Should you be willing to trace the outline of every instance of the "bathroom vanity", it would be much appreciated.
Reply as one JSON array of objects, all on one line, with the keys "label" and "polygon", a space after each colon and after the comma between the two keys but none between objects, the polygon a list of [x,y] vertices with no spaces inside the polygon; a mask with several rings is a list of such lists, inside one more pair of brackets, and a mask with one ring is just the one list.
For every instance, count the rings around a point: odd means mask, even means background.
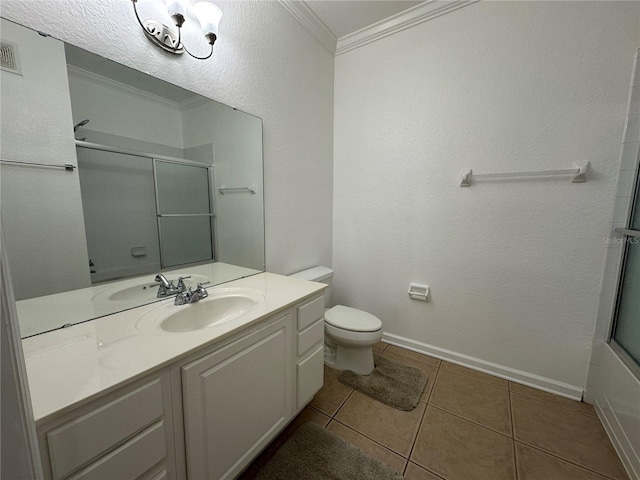
[{"label": "bathroom vanity", "polygon": [[[174,306],[171,299],[23,340],[23,344],[45,478],[52,479],[90,479],[107,478],[130,479],[234,479],[310,400],[323,384],[323,284],[265,273],[209,289],[210,297],[192,305]],[[201,321],[203,311],[217,320],[205,327]]]}]

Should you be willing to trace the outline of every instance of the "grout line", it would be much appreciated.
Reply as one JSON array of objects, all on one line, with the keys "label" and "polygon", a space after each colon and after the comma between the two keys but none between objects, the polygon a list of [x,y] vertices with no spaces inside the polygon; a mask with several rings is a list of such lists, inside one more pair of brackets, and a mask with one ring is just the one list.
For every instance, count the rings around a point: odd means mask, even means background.
[{"label": "grout line", "polygon": [[[324,412],[313,406],[309,403],[305,408],[307,408],[307,407],[319,413],[323,416],[328,418],[328,420],[327,425],[324,426],[324,429],[329,424],[332,418]],[[303,412],[301,411],[298,415],[299,415]],[[298,416],[294,417],[295,418]]]},{"label": "grout line", "polygon": [[[429,407],[429,401],[435,389],[435,384],[437,380],[440,371],[440,367],[436,367],[436,372],[433,379],[433,384],[430,391],[425,403],[425,409],[421,418],[418,430],[415,437],[411,448],[409,453],[408,460],[407,464],[405,468],[405,473],[408,466],[409,462],[414,449],[423,427],[427,411]],[[421,468],[429,472],[434,474],[437,478],[443,478],[437,475],[429,469],[424,466],[420,465],[420,469]],[[418,465],[419,465],[417,462],[412,462]]]},{"label": "grout line", "polygon": [[[524,397],[528,399],[532,399],[548,405],[563,409],[563,410],[578,414],[585,416],[589,418],[598,419],[597,415],[591,415],[554,403],[529,395],[514,391],[510,390],[511,393]],[[580,403],[587,403],[585,402],[577,402]],[[543,393],[549,393],[548,391]],[[554,395],[553,393],[549,395]],[[564,398],[563,396],[559,398]]]},{"label": "grout line", "polygon": [[513,457],[514,461],[515,475],[516,480],[518,480],[519,475],[518,474],[518,463],[516,451],[515,438],[515,428],[513,416],[513,410],[511,400],[511,395],[512,391],[508,390],[509,400],[509,409],[511,426],[512,440]]},{"label": "grout line", "polygon": [[338,408],[333,415],[334,416],[331,416],[332,419],[336,417],[344,405],[353,394],[355,391],[355,389],[351,389],[351,391],[347,397],[342,401]]},{"label": "grout line", "polygon": [[509,439],[509,440],[513,440],[512,438],[505,434],[498,431],[492,429],[486,426],[461,416],[458,414],[450,412],[441,407],[431,404],[427,405],[441,411],[466,421],[489,431],[497,434]]},{"label": "grout line", "polygon": [[408,468],[408,465],[411,463],[417,466],[417,467],[426,471],[438,479],[444,480],[444,477],[442,477],[429,469],[421,465],[416,462],[413,462],[409,460],[406,465],[404,470],[403,475],[406,475],[406,472]]},{"label": "grout line", "polygon": [[[492,428],[478,422],[465,417],[458,413],[452,412],[443,407],[430,403],[431,398],[437,386],[434,382],[434,385],[430,393],[429,398],[427,404],[447,413],[467,421],[471,423],[482,427],[488,430],[514,440],[514,438],[507,435],[502,432],[495,430]],[[511,412],[510,397],[509,400],[509,412],[511,417]],[[511,432],[513,436],[513,422],[511,422]],[[437,379],[439,378],[439,372],[438,370]],[[501,389],[502,392],[505,389]],[[508,395],[510,393],[507,391]]]},{"label": "grout line", "polygon": [[439,479],[445,480],[445,477],[442,476],[431,470],[425,466],[421,464],[416,461],[408,461],[408,463],[412,463],[422,469],[426,471],[434,476]]},{"label": "grout line", "polygon": [[428,396],[424,403],[425,402],[428,406],[434,391],[436,387],[436,383],[440,373],[440,368],[437,368],[433,381],[433,384],[430,391]]},{"label": "grout line", "polygon": [[558,456],[557,454],[551,453],[539,447],[530,444],[523,441],[518,440],[517,443],[527,446],[542,453],[562,461],[578,467],[601,476],[612,480],[616,480],[615,477],[611,477],[610,475],[597,471],[568,459]]},{"label": "grout line", "polygon": [[[426,415],[427,407],[428,409],[428,404],[425,404],[425,407],[422,415],[418,424],[418,428],[416,432],[416,434],[414,438],[407,457],[408,461],[410,459],[416,444],[424,423],[424,419]],[[433,392],[433,387],[432,390]]]},{"label": "grout line", "polygon": [[338,423],[351,430],[366,438],[376,444],[388,450],[404,459],[408,461],[407,457],[400,453],[374,439],[370,437],[364,433],[342,422],[338,419],[334,418],[333,420]]}]

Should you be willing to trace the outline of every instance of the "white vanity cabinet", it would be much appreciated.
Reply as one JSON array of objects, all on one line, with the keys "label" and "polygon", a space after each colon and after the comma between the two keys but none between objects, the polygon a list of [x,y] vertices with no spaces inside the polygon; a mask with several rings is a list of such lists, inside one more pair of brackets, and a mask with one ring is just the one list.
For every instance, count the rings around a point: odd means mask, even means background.
[{"label": "white vanity cabinet", "polygon": [[51,415],[37,425],[42,461],[47,480],[85,479],[90,480],[157,480],[166,479],[211,480],[236,478],[313,397],[323,384],[324,297],[321,292],[268,314],[222,338],[191,350],[152,373],[77,406]]},{"label": "white vanity cabinet", "polygon": [[227,344],[182,366],[180,373],[182,385],[187,478],[194,480],[205,479],[234,479],[310,400],[323,385],[324,296],[320,295],[300,303],[261,322]]},{"label": "white vanity cabinet", "polygon": [[323,295],[296,307],[296,411],[300,410],[309,403],[315,394],[323,386],[324,364],[324,311],[325,303]]},{"label": "white vanity cabinet", "polygon": [[143,479],[156,480],[175,477],[174,433],[171,400],[171,389],[168,370],[164,369],[74,410],[38,426],[39,444],[45,478],[57,480],[68,479]]},{"label": "white vanity cabinet", "polygon": [[291,417],[291,396],[292,386],[291,363],[291,339],[292,315],[290,311],[261,323],[258,329],[227,345],[181,368],[182,380],[187,473],[189,479],[233,479],[269,441],[287,424]]}]

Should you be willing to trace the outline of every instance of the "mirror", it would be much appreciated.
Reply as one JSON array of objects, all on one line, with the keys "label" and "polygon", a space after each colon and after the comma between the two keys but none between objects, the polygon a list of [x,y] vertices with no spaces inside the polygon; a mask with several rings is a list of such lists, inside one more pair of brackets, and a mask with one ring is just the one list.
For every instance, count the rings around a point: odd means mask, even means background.
[{"label": "mirror", "polygon": [[[50,38],[46,39],[49,52],[43,51],[36,33],[2,19],[3,37],[21,47],[22,73],[2,71],[2,217],[5,242],[23,338],[164,299],[158,297],[159,286],[154,277],[160,272],[176,285],[181,276],[186,287],[202,283],[208,287],[265,271],[262,142],[262,120],[135,70]],[[17,130],[31,122],[38,125],[38,138],[21,137]],[[28,142],[41,142],[48,150],[64,140],[64,148],[43,153]],[[78,165],[72,170],[31,165],[37,163]],[[44,96],[42,102],[33,102],[33,94]],[[47,102],[56,102],[60,111],[53,110]]]}]

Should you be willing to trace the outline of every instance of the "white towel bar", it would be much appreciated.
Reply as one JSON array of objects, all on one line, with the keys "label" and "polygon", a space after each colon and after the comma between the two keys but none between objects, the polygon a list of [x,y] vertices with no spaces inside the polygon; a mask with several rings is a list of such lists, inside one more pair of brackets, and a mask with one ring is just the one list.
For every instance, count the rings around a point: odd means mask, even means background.
[{"label": "white towel bar", "polygon": [[228,187],[222,186],[217,189],[221,193],[219,194],[224,194],[230,192],[242,192],[246,191],[252,193],[250,194],[255,194],[257,193],[256,186],[254,185],[249,185],[251,186],[243,187]]},{"label": "white towel bar", "polygon": [[573,162],[573,169],[561,170],[535,171],[521,172],[489,173],[491,174],[474,174],[471,169],[462,170],[460,178],[460,187],[467,187],[471,185],[471,181],[475,179],[488,178],[506,178],[523,177],[542,176],[565,175],[574,175],[570,182],[575,183],[582,183],[587,181],[586,175],[589,167],[589,161],[582,165]]}]

